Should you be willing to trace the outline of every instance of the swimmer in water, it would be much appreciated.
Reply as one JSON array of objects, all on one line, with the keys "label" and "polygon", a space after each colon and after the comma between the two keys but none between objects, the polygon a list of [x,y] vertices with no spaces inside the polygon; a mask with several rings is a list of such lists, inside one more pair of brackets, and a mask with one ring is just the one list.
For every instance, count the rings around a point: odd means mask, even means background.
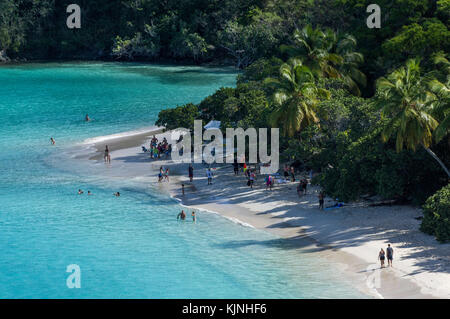
[{"label": "swimmer in water", "polygon": [[50,140],[53,146],[54,145],[55,145],[56,142],[55,141],[53,137],[51,137]]},{"label": "swimmer in water", "polygon": [[86,114],[85,121],[89,122],[90,120],[89,116],[87,115],[89,114]]},{"label": "swimmer in water", "polygon": [[177,216],[177,221],[178,219],[185,220],[186,216],[186,215],[183,209]]},{"label": "swimmer in water", "polygon": [[78,195],[80,195],[84,193],[80,188],[78,191]]},{"label": "swimmer in water", "polygon": [[117,192],[115,193],[114,194],[115,197],[120,197],[120,192]]},{"label": "swimmer in water", "polygon": [[88,190],[88,194],[86,195],[92,195],[91,191]]}]

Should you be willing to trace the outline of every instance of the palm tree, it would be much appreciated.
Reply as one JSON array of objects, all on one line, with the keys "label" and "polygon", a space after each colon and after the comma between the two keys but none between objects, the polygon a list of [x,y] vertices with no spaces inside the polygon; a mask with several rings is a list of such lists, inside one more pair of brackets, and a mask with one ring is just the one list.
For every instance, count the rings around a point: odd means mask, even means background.
[{"label": "palm tree", "polygon": [[420,76],[420,65],[418,61],[413,59],[406,62],[406,67],[402,67],[393,72],[386,78],[382,77],[377,82],[377,86],[378,102],[382,108],[382,114],[390,118],[388,123],[382,132],[382,140],[386,143],[395,132],[396,138],[396,148],[399,153],[406,145],[406,148],[415,151],[417,146],[421,145],[441,166],[450,178],[450,173],[444,164],[430,148],[433,140],[433,132],[439,125],[438,121],[432,116],[433,106],[432,102],[434,98],[432,93],[426,90],[427,85],[426,80]]},{"label": "palm tree", "polygon": [[351,93],[359,97],[361,94],[360,87],[366,87],[367,81],[365,74],[359,70],[359,66],[364,62],[364,58],[362,54],[356,51],[357,41],[352,35],[347,34],[343,34],[338,36],[339,41],[337,42],[335,50],[336,50],[337,54],[343,57],[343,61],[338,67],[339,74],[348,88]]},{"label": "palm tree", "polygon": [[323,31],[319,29],[315,29],[308,25],[301,30],[296,30],[293,37],[294,45],[283,45],[280,47],[281,51],[286,53],[290,56],[300,58],[307,67],[316,75],[331,78],[341,78],[352,94],[359,95],[361,94],[359,87],[366,87],[366,77],[358,68],[360,64],[364,61],[362,54],[355,51],[357,45],[357,41],[353,36],[346,34],[337,34],[333,31],[329,29]]},{"label": "palm tree", "polygon": [[439,68],[444,75],[445,79],[441,81],[433,77],[429,82],[429,90],[433,93],[431,103],[433,106],[433,113],[440,123],[434,132],[435,141],[438,142],[450,133],[450,63],[447,59],[444,53],[440,52],[434,56],[434,62]]},{"label": "palm tree", "polygon": [[278,79],[270,78],[266,79],[265,83],[275,88],[273,99],[276,108],[272,113],[270,117],[271,121],[274,126],[280,126],[282,129],[282,133],[286,136],[292,137],[303,128],[319,121],[317,114],[317,106],[321,99],[330,99],[330,92],[322,88],[318,88],[315,82],[315,78],[311,70],[298,59],[292,59],[280,66],[280,75]]},{"label": "palm tree", "polygon": [[280,47],[281,51],[287,53],[289,56],[299,58],[303,61],[303,64],[309,68],[313,73],[319,76],[325,76],[333,78],[339,77],[339,72],[334,66],[342,63],[343,59],[341,56],[329,52],[336,40],[336,36],[330,29],[325,32],[317,28],[315,30],[310,24],[299,30],[295,30],[293,37],[294,45],[283,45]]}]

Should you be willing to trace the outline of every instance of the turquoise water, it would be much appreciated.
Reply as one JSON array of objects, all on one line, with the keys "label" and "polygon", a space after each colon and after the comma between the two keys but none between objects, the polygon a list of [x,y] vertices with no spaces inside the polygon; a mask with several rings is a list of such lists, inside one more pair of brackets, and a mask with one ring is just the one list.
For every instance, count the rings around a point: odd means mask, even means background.
[{"label": "turquoise water", "polygon": [[[190,102],[197,102],[220,87],[236,85],[234,70],[191,67],[101,63],[64,63],[0,67],[0,298],[328,298],[363,297],[332,269],[333,265],[318,256],[294,251],[291,245],[265,232],[242,226],[215,214],[199,211],[197,223],[175,221],[180,206],[174,201],[131,181],[121,183],[120,189],[112,181],[93,176],[84,176],[67,164],[63,169],[53,165],[56,159],[71,146],[88,138],[153,126],[159,110]],[[81,289],[68,289],[66,266],[77,263],[81,269]],[[93,191],[93,196],[77,196],[77,188]],[[82,121],[87,112],[93,120],[90,124]],[[50,146],[49,136],[55,137],[58,145]],[[117,199],[111,195],[118,190],[124,195]]]}]

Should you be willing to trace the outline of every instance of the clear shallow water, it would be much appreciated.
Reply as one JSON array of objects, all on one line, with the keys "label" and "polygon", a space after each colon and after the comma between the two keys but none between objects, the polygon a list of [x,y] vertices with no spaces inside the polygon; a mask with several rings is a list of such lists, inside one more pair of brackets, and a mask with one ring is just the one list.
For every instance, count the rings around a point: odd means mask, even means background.
[{"label": "clear shallow water", "polygon": [[[363,297],[332,270],[333,265],[312,254],[294,253],[287,243],[265,232],[241,226],[215,214],[199,212],[197,223],[175,221],[180,208],[177,203],[135,182],[122,182],[119,190],[113,181],[81,175],[68,164],[64,171],[52,165],[54,158],[69,146],[88,138],[152,126],[159,110],[190,102],[198,102],[221,86],[234,86],[236,74],[232,70],[191,67],[101,63],[67,63],[0,67],[0,245],[0,298],[324,298]],[[77,263],[81,269],[81,289],[68,289],[66,285],[66,266]],[[75,195],[78,188],[93,191],[92,197]],[[86,112],[95,120],[90,123],[82,122]],[[49,146],[49,136],[55,137],[57,146]],[[124,195],[114,199],[112,193],[118,190]]]}]

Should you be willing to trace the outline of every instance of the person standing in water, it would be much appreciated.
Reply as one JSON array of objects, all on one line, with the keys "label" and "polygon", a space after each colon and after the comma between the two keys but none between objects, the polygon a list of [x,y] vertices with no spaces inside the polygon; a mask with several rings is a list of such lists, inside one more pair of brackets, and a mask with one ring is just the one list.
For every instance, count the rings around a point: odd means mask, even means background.
[{"label": "person standing in water", "polygon": [[185,191],[184,184],[181,185],[182,189],[182,195],[184,196],[185,195]]},{"label": "person standing in water", "polygon": [[89,122],[90,120],[89,116],[87,115],[89,114],[86,114],[85,119],[86,122]]},{"label": "person standing in water", "polygon": [[104,159],[105,163],[111,163],[111,161],[110,152],[108,147],[106,144],[104,154]]},{"label": "person standing in water", "polygon": [[54,145],[55,145],[56,142],[55,141],[53,137],[51,137],[50,140],[53,146]]},{"label": "person standing in water", "polygon": [[381,264],[381,268],[382,268],[386,267],[384,266],[385,256],[385,251],[381,248],[380,252],[379,253],[378,259],[379,259]]},{"label": "person standing in water", "polygon": [[177,216],[177,221],[178,219],[185,220],[186,216],[186,215],[183,209]]},{"label": "person standing in water", "polygon": [[196,221],[196,215],[194,211],[193,211],[191,215],[192,215],[192,219],[195,224]]},{"label": "person standing in water", "polygon": [[169,177],[169,168],[166,168],[164,175],[164,179],[168,181],[169,182],[170,182]]},{"label": "person standing in water", "polygon": [[388,266],[392,267],[393,255],[394,251],[390,244],[388,244],[388,246],[386,250],[387,254]]}]

